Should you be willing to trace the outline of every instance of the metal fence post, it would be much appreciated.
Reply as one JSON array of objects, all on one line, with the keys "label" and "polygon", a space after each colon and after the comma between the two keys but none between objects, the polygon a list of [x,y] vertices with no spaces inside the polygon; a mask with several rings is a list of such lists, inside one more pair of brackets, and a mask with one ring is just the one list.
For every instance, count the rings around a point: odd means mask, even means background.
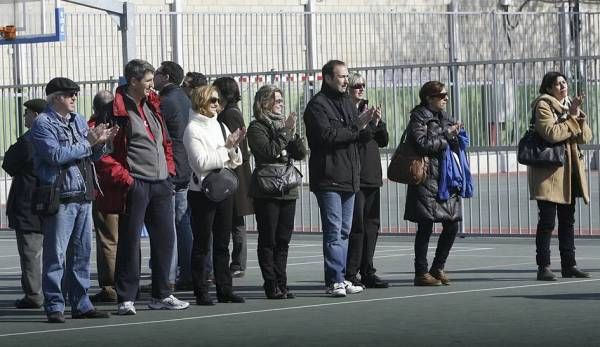
[{"label": "metal fence post", "polygon": [[[315,26],[316,26],[315,19],[315,0],[305,0],[304,7],[304,16],[305,36],[306,64],[307,70],[311,72],[315,69],[316,59],[315,43],[316,39]],[[314,93],[314,88],[311,88],[310,78],[307,77],[305,91],[305,102],[308,102]]]},{"label": "metal fence post", "polygon": [[182,66],[184,65],[183,56],[183,26],[182,19],[183,5],[182,0],[174,0],[169,6],[169,10],[171,13],[170,17],[171,36],[172,60]]},{"label": "metal fence post", "polygon": [[559,6],[559,17],[560,39],[560,47],[561,69],[564,74],[569,78],[571,78],[571,63],[567,59],[570,55],[570,41],[569,8],[569,4],[565,2]]}]

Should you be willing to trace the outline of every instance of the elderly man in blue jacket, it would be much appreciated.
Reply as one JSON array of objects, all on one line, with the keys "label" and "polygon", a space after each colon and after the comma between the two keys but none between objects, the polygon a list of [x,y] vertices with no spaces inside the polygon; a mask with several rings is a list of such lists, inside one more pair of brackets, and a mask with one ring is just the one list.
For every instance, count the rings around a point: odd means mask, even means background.
[{"label": "elderly man in blue jacket", "polygon": [[105,149],[104,143],[113,139],[117,129],[101,124],[89,130],[83,115],[75,113],[76,103],[80,87],[68,78],[58,77],[51,80],[46,87],[46,91],[48,106],[35,120],[30,131],[33,148],[33,159],[38,188],[36,194],[41,192],[40,187],[54,186],[59,188],[59,209],[54,213],[46,211],[42,217],[43,245],[42,287],[45,301],[44,306],[49,323],[65,323],[64,312],[65,302],[61,280],[65,275],[65,284],[69,297],[72,318],[108,318],[108,313],[96,311],[87,294],[90,284],[90,263],[92,220],[92,209],[91,202],[95,196],[95,171],[92,160],[101,156]]}]

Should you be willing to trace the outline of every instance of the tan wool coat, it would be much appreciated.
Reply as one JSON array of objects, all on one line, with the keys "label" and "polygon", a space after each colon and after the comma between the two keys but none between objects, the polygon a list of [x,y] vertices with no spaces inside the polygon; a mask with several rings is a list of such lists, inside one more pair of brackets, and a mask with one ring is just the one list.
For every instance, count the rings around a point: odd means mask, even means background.
[{"label": "tan wool coat", "polygon": [[[584,144],[590,141],[593,133],[585,120],[586,115],[580,109],[577,115],[569,115],[567,107],[562,104],[555,98],[547,94],[543,94],[536,99],[533,104],[535,112],[535,129],[542,138],[552,143],[566,141],[566,159],[563,167],[551,168],[528,167],[528,180],[531,200],[540,200],[569,205],[574,197],[582,197],[586,203],[590,202],[584,163],[577,144]],[[579,115],[579,119],[572,117]]]}]

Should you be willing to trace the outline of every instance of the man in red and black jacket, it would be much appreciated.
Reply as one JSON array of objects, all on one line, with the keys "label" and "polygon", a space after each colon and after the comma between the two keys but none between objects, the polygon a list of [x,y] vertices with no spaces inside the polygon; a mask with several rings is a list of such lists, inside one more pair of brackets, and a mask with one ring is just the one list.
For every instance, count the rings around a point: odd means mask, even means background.
[{"label": "man in red and black jacket", "polygon": [[97,208],[103,213],[119,213],[119,232],[115,276],[115,287],[118,299],[118,315],[132,315],[136,313],[134,304],[139,288],[140,262],[140,232],[145,221],[150,232],[151,246],[151,256],[153,261],[152,282],[152,300],[148,307],[152,309],[183,309],[188,307],[189,303],[180,301],[173,296],[169,285],[169,271],[173,249],[174,235],[172,200],[173,185],[170,178],[176,174],[171,145],[160,109],[159,98],[153,90],[154,67],[144,60],[133,59],[125,67],[126,85],[117,88],[114,101],[109,104],[97,121],[110,123],[121,128],[113,141],[112,153],[102,158],[96,165],[103,195],[98,198]]}]

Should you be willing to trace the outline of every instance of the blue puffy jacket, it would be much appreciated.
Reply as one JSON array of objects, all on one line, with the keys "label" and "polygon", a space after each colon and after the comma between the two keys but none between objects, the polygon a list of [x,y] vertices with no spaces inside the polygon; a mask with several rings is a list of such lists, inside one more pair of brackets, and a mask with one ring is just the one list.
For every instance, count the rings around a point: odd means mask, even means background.
[{"label": "blue puffy jacket", "polygon": [[466,153],[466,149],[470,142],[468,135],[463,128],[457,136],[459,146],[458,157],[458,162],[453,158],[453,154],[450,146],[446,147],[445,152],[441,159],[440,166],[440,172],[438,188],[438,198],[441,200],[448,200],[452,192],[457,192],[462,198],[469,198],[473,196],[473,192],[472,179],[470,169],[470,165]]}]

